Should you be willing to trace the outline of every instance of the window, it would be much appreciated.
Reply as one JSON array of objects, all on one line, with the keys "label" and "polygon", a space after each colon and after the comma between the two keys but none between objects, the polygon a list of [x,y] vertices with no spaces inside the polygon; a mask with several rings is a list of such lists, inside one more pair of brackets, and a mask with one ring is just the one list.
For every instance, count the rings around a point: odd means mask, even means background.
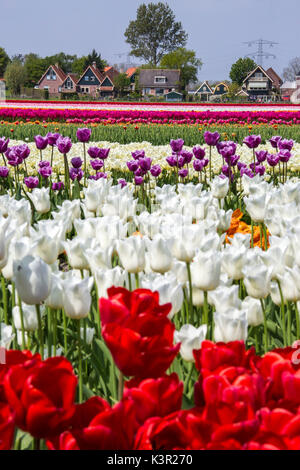
[{"label": "window", "polygon": [[264,77],[263,76],[262,72],[256,72],[255,76],[260,78]]},{"label": "window", "polygon": [[56,80],[56,76],[55,72],[51,69],[48,73],[46,77],[48,81],[49,80]]},{"label": "window", "polygon": [[58,88],[58,92],[61,92],[61,88],[62,90],[61,86],[59,87]]},{"label": "window", "polygon": [[145,94],[150,94],[150,88],[145,88],[144,91]]},{"label": "window", "polygon": [[91,76],[90,79],[92,82],[95,81],[95,77],[93,76]]},{"label": "window", "polygon": [[89,78],[86,74],[85,79],[85,81],[89,81]]},{"label": "window", "polygon": [[164,93],[164,89],[160,88],[157,88],[155,89],[156,95],[163,95]]},{"label": "window", "polygon": [[47,90],[49,89],[49,86],[44,86],[44,89]]},{"label": "window", "polygon": [[166,77],[164,76],[156,76],[154,79],[154,83],[166,83]]},{"label": "window", "polygon": [[85,89],[87,94],[89,92],[89,88],[88,88]]}]

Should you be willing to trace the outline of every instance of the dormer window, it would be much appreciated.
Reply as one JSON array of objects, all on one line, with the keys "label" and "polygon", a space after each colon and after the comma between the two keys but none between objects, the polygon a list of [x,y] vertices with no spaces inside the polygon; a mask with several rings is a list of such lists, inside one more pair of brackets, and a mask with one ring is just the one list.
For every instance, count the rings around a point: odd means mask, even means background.
[{"label": "dormer window", "polygon": [[52,70],[54,69],[50,69],[47,75],[47,80],[56,80],[56,75],[54,71]]},{"label": "dormer window", "polygon": [[166,83],[166,77],[164,76],[155,76],[154,81],[154,83]]},{"label": "dormer window", "polygon": [[260,78],[264,77],[263,76],[262,72],[257,72],[256,75],[256,77]]}]

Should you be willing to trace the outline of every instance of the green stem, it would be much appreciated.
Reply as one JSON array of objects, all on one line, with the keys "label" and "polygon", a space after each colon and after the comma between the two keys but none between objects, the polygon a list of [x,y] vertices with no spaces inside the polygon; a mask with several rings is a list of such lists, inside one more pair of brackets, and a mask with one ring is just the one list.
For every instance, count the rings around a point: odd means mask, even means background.
[{"label": "green stem", "polygon": [[299,339],[300,337],[300,323],[299,312],[297,302],[295,302],[295,306],[296,320],[296,331],[297,339]]},{"label": "green stem", "polygon": [[254,229],[253,222],[251,219],[251,248],[255,247],[254,246]]},{"label": "green stem", "polygon": [[203,323],[208,325],[208,301],[207,297],[208,297],[207,291],[204,291],[204,295],[203,312],[204,314],[203,319]]},{"label": "green stem", "polygon": [[4,321],[7,325],[8,323],[8,310],[7,293],[5,279],[3,275],[1,277],[2,295],[3,304],[4,316]]},{"label": "green stem", "polygon": [[79,388],[79,404],[82,403],[83,399],[83,391],[82,372],[82,353],[81,344],[80,325],[81,323],[80,318],[79,320],[75,320],[77,324],[77,329],[78,349],[78,368]]},{"label": "green stem", "polygon": [[57,314],[56,310],[51,311],[52,320],[53,338],[53,354],[55,358],[57,351]]},{"label": "green stem", "polygon": [[137,289],[139,289],[139,274],[137,273],[135,273],[136,288]]},{"label": "green stem", "polygon": [[184,382],[184,386],[185,394],[188,394],[189,390],[189,384],[191,380],[193,372],[194,366],[193,362],[192,361],[189,365],[189,371],[186,380]]},{"label": "green stem", "polygon": [[123,396],[124,381],[124,377],[121,371],[120,371],[119,375],[118,388],[118,399],[120,402]]},{"label": "green stem", "polygon": [[39,349],[42,360],[44,359],[44,348],[43,337],[42,322],[41,318],[40,305],[38,304],[34,307],[36,307],[36,310],[38,322],[38,326],[39,344]]},{"label": "green stem", "polygon": [[64,336],[64,354],[66,357],[67,353],[67,332],[66,315],[64,311],[64,309],[62,312],[63,316],[63,320]]},{"label": "green stem", "polygon": [[284,345],[286,348],[287,344],[286,327],[285,308],[284,300],[283,296],[280,282],[277,279],[277,282],[280,294],[281,302],[281,315],[283,334],[283,339]]},{"label": "green stem", "polygon": [[287,305],[288,321],[288,345],[291,346],[292,344],[292,333],[291,328],[292,330],[291,313],[290,303],[291,302],[287,301]]},{"label": "green stem", "polygon": [[189,298],[191,317],[191,322],[194,326],[194,316],[193,299],[192,280],[190,266],[190,262],[186,262],[188,276],[189,288],[189,294],[190,300]]},{"label": "green stem", "polygon": [[83,141],[84,157],[84,186],[86,186],[86,149],[85,144]]},{"label": "green stem", "polygon": [[128,276],[129,290],[132,291],[132,286],[131,277],[131,273],[128,272]]},{"label": "green stem", "polygon": [[264,352],[267,353],[268,349],[268,337],[267,324],[266,313],[264,303],[262,299],[260,299],[260,301],[263,313],[264,321]]},{"label": "green stem", "polygon": [[21,323],[22,335],[22,349],[25,350],[25,336],[24,319],[22,305],[21,299],[19,295],[18,296],[18,302],[20,314]]}]

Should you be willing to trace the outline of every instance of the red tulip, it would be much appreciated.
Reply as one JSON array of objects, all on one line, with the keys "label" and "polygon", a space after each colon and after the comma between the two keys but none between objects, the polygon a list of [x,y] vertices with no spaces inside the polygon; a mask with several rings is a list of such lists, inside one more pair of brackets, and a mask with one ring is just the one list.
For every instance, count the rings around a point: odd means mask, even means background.
[{"label": "red tulip", "polygon": [[12,446],[14,434],[14,430],[15,426],[14,423],[14,415],[11,410],[9,406],[5,403],[0,403],[0,450],[10,450]]},{"label": "red tulip", "polygon": [[159,305],[159,293],[144,289],[139,289],[131,293],[123,288],[113,288],[108,289],[108,299],[101,298],[99,304],[103,328],[102,335],[118,367],[122,373],[128,376],[136,376],[141,378],[150,377],[159,377],[166,371],[179,351],[180,344],[173,346],[174,325],[167,317],[172,304]]}]

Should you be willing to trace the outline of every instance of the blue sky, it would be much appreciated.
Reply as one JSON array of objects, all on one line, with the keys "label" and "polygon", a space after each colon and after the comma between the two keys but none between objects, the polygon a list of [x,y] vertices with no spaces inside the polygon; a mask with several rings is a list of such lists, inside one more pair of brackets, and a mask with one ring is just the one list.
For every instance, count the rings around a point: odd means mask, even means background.
[{"label": "blue sky", "polygon": [[[277,59],[267,59],[264,64],[265,68],[272,66],[280,75],[290,59],[300,55],[299,27],[300,9],[299,0],[200,0],[169,0],[168,3],[189,35],[187,47],[195,50],[204,63],[199,73],[199,79],[218,80],[227,79],[231,65],[238,58],[254,51],[255,47],[250,48],[242,42],[262,38],[278,42],[272,49],[266,50],[277,55]],[[0,0],[0,14],[1,18],[0,45],[5,48],[9,55],[20,53],[36,52],[41,55],[50,55],[62,51],[72,54],[85,55],[94,47],[110,64],[125,60],[125,56],[118,58],[117,54],[131,51],[124,39],[124,32],[130,20],[135,18],[137,7],[143,2],[139,0],[94,0],[74,1],[52,0],[48,3],[40,0]],[[151,3],[147,0],[143,3]]]}]

